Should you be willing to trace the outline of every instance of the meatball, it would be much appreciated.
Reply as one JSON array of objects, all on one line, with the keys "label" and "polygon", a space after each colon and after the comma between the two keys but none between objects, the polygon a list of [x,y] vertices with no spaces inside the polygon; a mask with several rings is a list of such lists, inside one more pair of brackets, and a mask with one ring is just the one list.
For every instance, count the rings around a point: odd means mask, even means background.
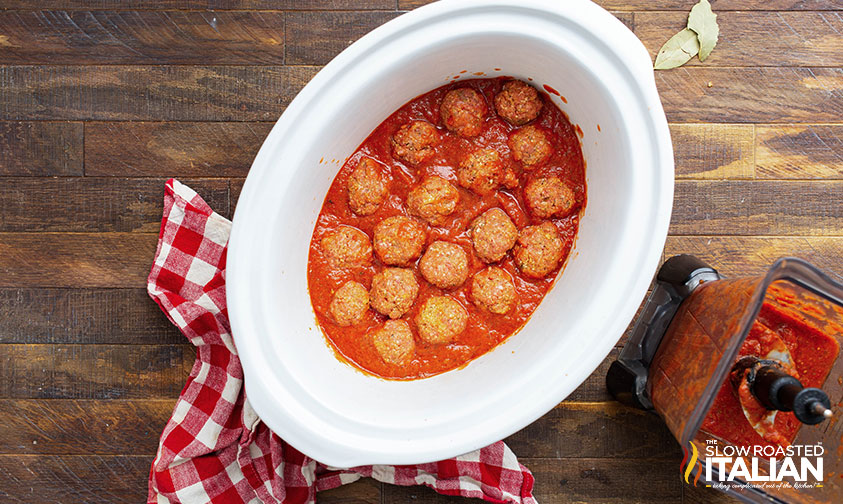
[{"label": "meatball", "polygon": [[574,193],[567,184],[563,182],[557,177],[552,177],[538,178],[529,181],[525,188],[525,200],[533,215],[540,218],[547,218],[554,215],[563,216],[567,215],[573,208],[576,202]]},{"label": "meatball", "polygon": [[426,240],[426,231],[423,225],[415,219],[403,216],[393,216],[382,221],[375,226],[373,233],[375,251],[383,263],[389,265],[404,265],[418,258],[421,253]]},{"label": "meatball", "polygon": [[507,214],[501,208],[491,208],[472,221],[471,226],[471,237],[476,254],[483,261],[489,263],[501,260],[514,245],[518,238],[518,230]]},{"label": "meatball", "polygon": [[454,211],[459,200],[459,191],[447,181],[437,176],[432,176],[427,178],[419,185],[409,191],[406,202],[409,212],[422,218],[434,225],[439,225],[443,223],[446,216]]},{"label": "meatball", "polygon": [[467,323],[468,313],[458,301],[446,296],[432,296],[425,301],[415,319],[420,338],[428,344],[443,344],[451,342],[456,336],[464,331]]},{"label": "meatball", "polygon": [[493,149],[482,149],[474,152],[469,155],[461,162],[457,173],[459,184],[464,187],[470,189],[476,193],[482,195],[488,194],[498,188],[503,180],[505,174],[503,164],[497,151]]},{"label": "meatball", "polygon": [[399,128],[392,137],[391,141],[393,156],[413,166],[420,164],[429,159],[435,152],[435,147],[440,141],[440,136],[435,126],[428,122],[419,120],[404,125]]},{"label": "meatball", "polygon": [[515,131],[510,137],[508,142],[514,158],[521,161],[524,166],[529,169],[536,167],[544,163],[551,156],[553,149],[544,131],[537,127],[532,125],[528,125]]},{"label": "meatball", "polygon": [[362,319],[369,307],[369,295],[367,290],[361,283],[354,281],[349,281],[344,284],[334,293],[329,309],[332,317],[337,324],[341,326],[349,326],[359,323]]},{"label": "meatball", "polygon": [[490,266],[474,275],[471,285],[471,294],[474,304],[480,308],[496,314],[503,314],[508,312],[513,306],[516,300],[516,291],[511,276],[501,268]]},{"label": "meatball", "polygon": [[412,270],[399,268],[387,268],[373,276],[370,294],[370,303],[373,308],[380,313],[394,319],[403,316],[412,306],[418,293],[419,285]]},{"label": "meatball", "polygon": [[345,267],[363,265],[371,262],[372,252],[372,245],[367,235],[363,232],[355,228],[343,225],[336,230],[322,238],[321,245],[331,265],[335,267]]},{"label": "meatball", "polygon": [[462,285],[466,280],[469,274],[467,253],[458,245],[443,241],[436,241],[429,246],[420,261],[419,268],[422,275],[428,282],[442,289],[450,289]]},{"label": "meatball", "polygon": [[372,341],[376,350],[384,362],[394,365],[401,365],[407,362],[414,355],[415,344],[410,326],[406,321],[400,320],[387,320],[383,326],[373,334]]},{"label": "meatball", "polygon": [[444,97],[440,109],[440,116],[445,126],[451,131],[463,137],[472,137],[480,134],[487,114],[487,106],[483,97],[476,91],[470,88],[460,88],[449,91]]},{"label": "meatball", "polygon": [[497,94],[494,101],[498,115],[508,122],[516,126],[521,126],[535,119],[539,114],[542,108],[543,103],[535,88],[522,81],[516,80],[511,80],[504,84],[502,91]]},{"label": "meatball", "polygon": [[564,252],[564,245],[554,224],[546,221],[539,225],[525,227],[520,233],[518,241],[513,250],[513,254],[516,264],[525,275],[535,278],[542,278],[552,271],[558,266]]},{"label": "meatball", "polygon": [[349,177],[347,184],[347,190],[349,206],[355,214],[365,216],[374,213],[386,198],[388,193],[387,182],[378,165],[373,159],[363,157],[359,162]]}]

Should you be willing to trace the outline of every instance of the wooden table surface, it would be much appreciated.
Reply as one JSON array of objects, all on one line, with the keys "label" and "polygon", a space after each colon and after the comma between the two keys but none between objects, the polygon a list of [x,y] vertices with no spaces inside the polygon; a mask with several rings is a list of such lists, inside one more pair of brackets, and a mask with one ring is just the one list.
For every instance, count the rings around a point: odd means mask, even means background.
[{"label": "wooden table surface", "polygon": [[[338,52],[367,31],[425,2],[414,0],[0,0],[0,502],[143,502],[147,493],[146,479],[159,436],[195,358],[191,348],[144,292],[156,241],[164,180],[174,175],[195,188],[220,213],[230,217],[252,159],[273,122],[304,84]],[[721,26],[720,42],[708,61],[655,75],[670,124],[676,152],[676,200],[665,253],[694,252],[731,276],[760,273],[780,255],[797,255],[840,275],[843,266],[843,0],[711,0]],[[539,502],[706,502],[721,498],[711,490],[695,490],[679,482],[680,448],[656,416],[619,406],[606,393],[602,378],[617,349],[569,399],[506,441],[535,475]],[[637,33],[652,53],[683,25],[694,0],[599,0]],[[321,495],[320,502],[457,502],[422,488],[399,488],[366,480]]]}]

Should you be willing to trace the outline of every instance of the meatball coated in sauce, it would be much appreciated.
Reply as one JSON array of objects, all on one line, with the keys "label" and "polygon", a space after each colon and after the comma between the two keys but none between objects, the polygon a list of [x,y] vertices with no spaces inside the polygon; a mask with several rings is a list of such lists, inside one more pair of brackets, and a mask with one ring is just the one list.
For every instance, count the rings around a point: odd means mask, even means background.
[{"label": "meatball coated in sauce", "polygon": [[458,88],[450,91],[444,96],[440,108],[440,116],[447,129],[463,137],[471,137],[479,135],[482,130],[488,110],[485,100],[478,92],[470,88]]},{"label": "meatball coated in sauce", "polygon": [[535,88],[522,81],[512,80],[504,84],[503,88],[496,96],[494,101],[498,115],[511,124],[516,126],[520,126],[536,119],[541,111],[543,104],[542,100]]},{"label": "meatball coated in sauce", "polygon": [[544,131],[533,125],[529,125],[515,131],[510,137],[508,143],[511,149],[513,157],[524,165],[526,169],[531,169],[539,166],[546,162],[553,152],[553,149]]},{"label": "meatball coated in sauce", "polygon": [[371,263],[372,255],[372,245],[368,236],[363,232],[353,227],[342,225],[337,230],[330,233],[321,239],[321,246],[332,266],[341,268],[354,266],[365,265]]},{"label": "meatball coated in sauce", "polygon": [[564,251],[564,244],[555,225],[548,220],[538,225],[526,227],[520,231],[518,241],[513,250],[513,256],[518,267],[526,276],[537,278],[545,277],[558,266]]},{"label": "meatball coated in sauce", "polygon": [[373,234],[374,249],[381,261],[388,265],[405,265],[419,257],[426,241],[426,231],[424,225],[415,219],[403,216],[394,216],[381,221],[374,227]]},{"label": "meatball coated in sauce", "polygon": [[369,295],[367,289],[361,283],[354,281],[348,281],[339,288],[334,294],[331,302],[329,308],[331,316],[336,323],[341,326],[349,326],[359,323],[369,308]]},{"label": "meatball coated in sauce", "polygon": [[372,286],[369,294],[371,307],[380,313],[393,319],[400,318],[411,308],[418,294],[419,285],[412,270],[400,268],[387,268],[375,274],[372,280]]},{"label": "meatball coated in sauce", "polygon": [[371,159],[364,157],[360,161],[350,175],[347,184],[347,190],[349,206],[355,214],[363,216],[369,215],[375,212],[387,197],[388,193],[387,179],[382,173],[378,163]]},{"label": "meatball coated in sauce", "polygon": [[467,254],[459,245],[443,241],[436,241],[427,248],[419,263],[419,268],[422,275],[428,282],[442,289],[450,289],[462,285],[468,277],[469,272]]},{"label": "meatball coated in sauce", "polygon": [[471,222],[471,237],[475,252],[482,261],[489,263],[501,260],[515,244],[518,238],[518,229],[506,213],[501,208],[491,208],[476,218]]},{"label": "meatball coated in sauce", "polygon": [[425,342],[431,344],[441,344],[450,343],[454,338],[465,330],[467,323],[468,313],[460,303],[448,296],[432,296],[425,301],[415,319],[420,338]]},{"label": "meatball coated in sauce", "polygon": [[571,188],[556,176],[533,179],[527,183],[524,192],[526,203],[533,215],[539,218],[547,218],[553,216],[564,217],[570,213],[576,203],[575,196]]},{"label": "meatball coated in sauce", "polygon": [[410,325],[405,320],[387,320],[381,328],[374,332],[372,336],[372,342],[376,350],[383,361],[389,364],[396,365],[402,365],[409,361],[413,356],[415,349],[415,343]]},{"label": "meatball coated in sauce", "polygon": [[472,279],[471,290],[472,300],[477,307],[496,314],[503,314],[511,310],[516,300],[516,290],[511,277],[506,271],[498,267],[490,266],[475,274]]},{"label": "meatball coated in sauce", "polygon": [[427,160],[435,154],[435,147],[439,144],[441,139],[439,133],[434,125],[428,122],[417,120],[401,126],[394,134],[391,139],[391,143],[393,156],[413,166],[419,165]]},{"label": "meatball coated in sauce", "polygon": [[457,172],[458,180],[460,185],[475,192],[480,195],[488,194],[497,189],[503,180],[505,174],[503,164],[499,154],[495,149],[481,149],[470,154],[461,162]]},{"label": "meatball coated in sauce", "polygon": [[420,184],[409,191],[406,201],[409,212],[426,220],[433,225],[441,225],[447,216],[454,212],[459,201],[459,191],[449,182],[439,176],[429,176]]}]

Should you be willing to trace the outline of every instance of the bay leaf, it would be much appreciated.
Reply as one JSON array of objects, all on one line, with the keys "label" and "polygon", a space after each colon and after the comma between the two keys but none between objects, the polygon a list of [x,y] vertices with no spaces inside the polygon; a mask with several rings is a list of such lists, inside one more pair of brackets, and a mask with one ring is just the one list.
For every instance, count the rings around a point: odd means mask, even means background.
[{"label": "bay leaf", "polygon": [[706,59],[714,48],[717,42],[719,34],[719,27],[716,20],[717,16],[713,12],[710,4],[708,0],[700,0],[691,10],[689,15],[687,27],[692,30],[697,34],[700,46],[699,53],[699,58],[701,62]]},{"label": "bay leaf", "polygon": [[699,52],[700,46],[697,33],[687,27],[676,34],[664,44],[657,55],[654,67],[657,71],[679,67],[688,61]]}]

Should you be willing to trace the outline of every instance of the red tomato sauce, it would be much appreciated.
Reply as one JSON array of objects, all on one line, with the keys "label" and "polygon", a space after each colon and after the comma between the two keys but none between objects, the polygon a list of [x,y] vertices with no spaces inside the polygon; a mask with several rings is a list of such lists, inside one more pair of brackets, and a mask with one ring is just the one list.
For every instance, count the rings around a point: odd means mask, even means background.
[{"label": "red tomato sauce", "polygon": [[[748,355],[762,357],[766,355],[770,344],[769,337],[770,331],[776,334],[787,346],[796,369],[794,375],[806,387],[821,387],[832,368],[839,351],[839,344],[834,338],[770,305],[765,303],[739,352],[738,358]],[[734,445],[786,447],[792,443],[801,425],[792,412],[777,412],[773,426],[774,432],[766,439],[756,432],[747,420],[731,383],[728,378],[719,391],[702,424],[704,430]]]},{"label": "red tomato sauce", "polygon": [[[427,377],[460,367],[491,350],[522,327],[544,298],[563,266],[576,237],[581,212],[586,203],[585,163],[574,126],[544,93],[540,93],[544,103],[541,113],[532,123],[545,129],[554,148],[552,156],[542,167],[526,172],[513,157],[507,144],[509,134],[517,128],[495,115],[494,96],[503,87],[504,77],[468,80],[440,87],[408,102],[381,123],[345,162],[330,187],[317,220],[311,241],[308,268],[309,293],[319,326],[339,358],[371,374],[390,379],[414,379]],[[372,237],[374,226],[385,218],[396,215],[410,215],[404,203],[408,192],[418,182],[430,175],[439,175],[459,189],[460,199],[456,209],[441,226],[428,226],[427,245],[439,239],[461,245],[469,257],[469,279],[457,289],[442,290],[425,281],[418,270],[418,261],[411,265],[420,286],[414,306],[402,317],[413,329],[416,347],[414,359],[403,365],[388,364],[381,359],[370,336],[388,319],[370,308],[359,324],[342,327],[332,321],[329,310],[332,295],[346,281],[355,280],[370,288],[373,275],[384,267],[375,254],[371,265],[348,269],[335,269],[330,266],[320,245],[321,239],[341,225],[353,226]],[[574,190],[577,206],[569,216],[551,220],[556,226],[565,245],[564,257],[558,268],[542,279],[532,279],[521,275],[510,253],[496,265],[506,270],[513,278],[517,294],[516,306],[506,314],[497,315],[475,307],[470,298],[471,276],[487,266],[475,255],[469,232],[469,223],[483,212],[494,207],[502,208],[518,228],[541,222],[530,215],[524,201],[523,187],[530,177],[557,176]],[[456,169],[462,159],[478,148],[497,149],[505,166],[511,166],[519,176],[519,186],[513,190],[503,188],[483,197],[458,185]],[[447,345],[427,345],[418,337],[413,320],[426,298],[446,294],[457,300],[469,313],[466,330]],[[464,139],[448,131],[440,121],[439,106],[445,93],[457,87],[472,87],[485,98],[489,111],[481,135]],[[363,156],[375,159],[386,168],[389,180],[389,197],[374,214],[362,218],[349,209],[346,186],[349,175]],[[400,126],[414,120],[425,120],[437,126],[442,139],[433,158],[416,169],[393,159],[389,138]]]}]

